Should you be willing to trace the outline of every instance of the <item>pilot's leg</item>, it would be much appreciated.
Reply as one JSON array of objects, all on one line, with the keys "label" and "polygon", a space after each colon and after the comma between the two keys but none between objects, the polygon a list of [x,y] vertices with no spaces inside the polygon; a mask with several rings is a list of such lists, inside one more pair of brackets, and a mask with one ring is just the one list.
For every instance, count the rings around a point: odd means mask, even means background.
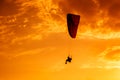
[{"label": "pilot's leg", "polygon": [[67,61],[64,63],[67,64]]}]

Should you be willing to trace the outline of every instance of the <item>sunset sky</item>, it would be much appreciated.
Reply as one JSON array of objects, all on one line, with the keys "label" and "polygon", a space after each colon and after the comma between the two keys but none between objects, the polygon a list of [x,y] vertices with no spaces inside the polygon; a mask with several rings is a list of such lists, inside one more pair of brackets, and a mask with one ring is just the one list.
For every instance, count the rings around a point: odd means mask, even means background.
[{"label": "sunset sky", "polygon": [[[120,0],[0,0],[0,80],[120,80]],[[80,15],[81,17],[77,35],[75,39],[73,39],[68,35],[66,16],[67,13],[72,13]],[[66,65],[65,60],[70,53],[73,59],[72,62]]]}]

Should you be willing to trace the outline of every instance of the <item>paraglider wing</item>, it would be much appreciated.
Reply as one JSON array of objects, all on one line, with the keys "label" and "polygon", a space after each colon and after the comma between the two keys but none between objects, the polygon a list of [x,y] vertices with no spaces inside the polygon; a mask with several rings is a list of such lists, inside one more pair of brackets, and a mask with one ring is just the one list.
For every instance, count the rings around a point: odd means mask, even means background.
[{"label": "paraglider wing", "polygon": [[76,38],[77,31],[80,18],[80,15],[70,14],[71,13],[67,14],[67,21],[68,31],[70,35],[72,38]]}]

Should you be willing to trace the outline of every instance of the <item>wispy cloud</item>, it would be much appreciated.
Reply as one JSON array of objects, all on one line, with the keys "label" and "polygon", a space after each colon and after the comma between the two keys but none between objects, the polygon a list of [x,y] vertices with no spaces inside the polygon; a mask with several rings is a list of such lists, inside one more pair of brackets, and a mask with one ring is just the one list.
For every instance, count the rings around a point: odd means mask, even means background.
[{"label": "wispy cloud", "polygon": [[114,47],[110,47],[105,50],[96,57],[96,60],[91,60],[89,61],[91,62],[87,63],[81,65],[80,68],[91,68],[95,69],[93,68],[102,69],[120,69],[120,63],[119,65],[120,61],[120,46],[112,46]]}]

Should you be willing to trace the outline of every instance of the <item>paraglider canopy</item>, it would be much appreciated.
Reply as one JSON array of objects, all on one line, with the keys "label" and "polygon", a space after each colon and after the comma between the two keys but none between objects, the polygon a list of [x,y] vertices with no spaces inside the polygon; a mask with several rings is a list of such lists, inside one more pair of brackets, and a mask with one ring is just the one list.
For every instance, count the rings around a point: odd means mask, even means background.
[{"label": "paraglider canopy", "polygon": [[76,38],[77,31],[80,18],[80,15],[77,15],[69,13],[67,15],[67,23],[69,35],[73,38]]}]

